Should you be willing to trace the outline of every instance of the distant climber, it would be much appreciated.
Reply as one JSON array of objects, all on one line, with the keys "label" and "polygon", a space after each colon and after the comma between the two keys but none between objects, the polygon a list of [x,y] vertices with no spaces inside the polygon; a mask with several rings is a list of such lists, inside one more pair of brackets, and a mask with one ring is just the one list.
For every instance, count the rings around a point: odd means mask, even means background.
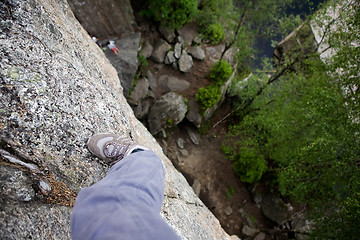
[{"label": "distant climber", "polygon": [[94,37],[92,37],[92,39],[101,49],[101,46],[102,48],[101,43],[98,42],[98,38]]},{"label": "distant climber", "polygon": [[154,152],[143,146],[139,145],[128,139],[111,133],[100,133],[93,136],[89,139],[87,145],[89,149],[93,154],[107,162],[112,166],[106,176],[98,182],[80,191],[76,200],[71,219],[71,232],[73,240],[82,239],[92,240],[99,239],[156,240],[180,240],[180,238],[170,226],[165,222],[160,213],[164,197],[165,171],[162,162]]},{"label": "distant climber", "polygon": [[115,41],[109,41],[108,48],[112,50],[115,54],[118,54],[119,51],[115,44]]}]

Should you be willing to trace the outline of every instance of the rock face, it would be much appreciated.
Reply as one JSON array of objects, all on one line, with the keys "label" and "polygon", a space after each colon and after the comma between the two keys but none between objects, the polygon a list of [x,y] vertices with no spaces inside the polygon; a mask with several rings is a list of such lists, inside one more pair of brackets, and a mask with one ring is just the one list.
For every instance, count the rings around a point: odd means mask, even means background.
[{"label": "rock face", "polygon": [[115,68],[118,73],[118,76],[121,82],[121,86],[123,87],[123,92],[126,98],[128,96],[131,88],[132,88],[135,75],[137,70],[138,64],[137,56],[140,40],[140,33],[132,33],[134,34],[129,34],[122,37],[116,40],[116,45],[119,50],[119,54],[114,54],[111,50],[107,49],[105,53],[107,57]]},{"label": "rock face", "polygon": [[115,132],[128,137],[154,150],[162,160],[166,169],[165,192],[165,199],[161,215],[183,239],[230,239],[221,227],[218,221],[197,197],[182,175],[176,171],[152,136],[134,116],[122,93],[122,89],[117,73],[103,53],[77,21],[65,0],[39,0],[17,1],[0,2],[0,77],[1,81],[0,96],[0,137],[1,181],[0,236],[4,239],[70,239],[70,216],[76,195],[79,190],[92,184],[104,177],[108,169],[106,165],[90,154],[86,147],[87,138],[97,132]]},{"label": "rock face", "polygon": [[103,1],[95,0],[89,0],[85,1],[79,0],[68,0],[69,4],[76,17],[87,31],[93,35],[97,37],[105,38],[122,35],[123,33],[133,32],[133,25],[135,24],[135,20],[132,12],[132,8],[129,0],[107,0]]}]

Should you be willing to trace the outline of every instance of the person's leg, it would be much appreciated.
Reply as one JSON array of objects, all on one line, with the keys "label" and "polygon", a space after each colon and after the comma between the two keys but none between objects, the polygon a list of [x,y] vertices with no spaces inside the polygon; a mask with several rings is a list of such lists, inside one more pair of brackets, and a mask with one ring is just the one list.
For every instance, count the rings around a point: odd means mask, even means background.
[{"label": "person's leg", "polygon": [[151,150],[147,150],[131,154],[113,166],[109,171],[106,177],[90,187],[81,190],[76,200],[71,220],[72,235],[73,239],[180,239],[175,233],[160,216],[160,212],[163,200],[164,192],[164,168],[160,159]]}]

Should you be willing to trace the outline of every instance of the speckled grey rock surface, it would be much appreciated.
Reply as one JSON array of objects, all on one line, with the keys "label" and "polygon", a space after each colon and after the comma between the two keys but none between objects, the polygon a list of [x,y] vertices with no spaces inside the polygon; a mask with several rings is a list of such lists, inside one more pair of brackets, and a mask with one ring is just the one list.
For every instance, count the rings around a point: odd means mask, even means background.
[{"label": "speckled grey rock surface", "polygon": [[[62,0],[41,0],[17,1],[0,2],[0,78],[1,82],[0,97],[0,149],[2,149],[0,160],[1,181],[0,214],[0,235],[2,239],[70,239],[70,217],[74,198],[79,189],[91,185],[105,176],[108,166],[91,155],[86,147],[87,138],[97,132],[111,131],[130,137],[134,140],[154,150],[161,158],[166,169],[165,200],[161,214],[183,239],[230,239],[221,227],[218,221],[197,197],[182,175],[174,168],[152,136],[135,117],[122,94],[122,89],[117,73],[106,58],[87,33],[75,19],[66,1]],[[40,181],[45,181],[49,188]]]},{"label": "speckled grey rock surface", "polygon": [[148,117],[149,131],[154,135],[167,128],[177,124],[181,122],[184,118],[187,111],[187,107],[184,100],[183,96],[179,95],[174,92],[169,92],[159,98],[151,107],[149,111]]}]

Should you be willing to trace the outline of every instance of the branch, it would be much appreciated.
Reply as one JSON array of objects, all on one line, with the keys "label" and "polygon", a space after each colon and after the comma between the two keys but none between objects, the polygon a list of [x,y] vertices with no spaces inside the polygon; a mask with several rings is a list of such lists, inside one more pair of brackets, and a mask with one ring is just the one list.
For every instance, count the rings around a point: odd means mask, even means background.
[{"label": "branch", "polygon": [[234,37],[231,42],[226,44],[224,50],[221,55],[221,58],[219,59],[222,59],[226,51],[231,48],[231,47],[235,42],[239,34],[240,30],[240,29],[243,25],[245,22],[246,17],[245,14],[246,10],[245,8],[241,17],[241,20],[237,26]]},{"label": "branch", "polygon": [[212,128],[214,128],[221,123],[230,116],[238,110],[241,106],[240,104],[239,106],[238,106],[235,108],[229,113],[224,117],[214,124]]},{"label": "branch", "polygon": [[[320,45],[325,39],[326,36],[331,29],[330,29],[333,24],[338,20],[341,18],[342,14],[341,14],[336,18],[335,18],[327,24],[323,35],[319,43],[317,44],[316,51],[319,49]],[[347,5],[343,6],[340,10],[339,8],[339,12],[344,11],[342,10],[347,9],[351,8],[352,4],[355,4],[351,2],[353,1],[349,2]]]}]

